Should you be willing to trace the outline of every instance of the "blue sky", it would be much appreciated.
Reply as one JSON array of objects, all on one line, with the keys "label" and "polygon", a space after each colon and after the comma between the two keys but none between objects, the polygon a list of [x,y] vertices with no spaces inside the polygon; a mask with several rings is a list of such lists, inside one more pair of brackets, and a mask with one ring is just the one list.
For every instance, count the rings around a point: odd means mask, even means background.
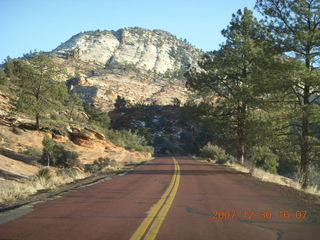
[{"label": "blue sky", "polygon": [[83,31],[100,29],[101,30],[115,30],[125,27],[143,27],[149,29],[160,29],[168,31],[180,38],[186,38],[189,42],[197,47],[206,51],[218,49],[220,43],[224,40],[219,32],[227,26],[230,21],[232,13],[236,12],[240,8],[246,7],[253,9],[256,0],[155,0],[51,0],[0,0],[0,22],[2,23],[0,41],[0,63],[6,56],[19,57],[31,50],[36,50],[50,51],[56,47],[62,42],[68,40],[71,36]]}]

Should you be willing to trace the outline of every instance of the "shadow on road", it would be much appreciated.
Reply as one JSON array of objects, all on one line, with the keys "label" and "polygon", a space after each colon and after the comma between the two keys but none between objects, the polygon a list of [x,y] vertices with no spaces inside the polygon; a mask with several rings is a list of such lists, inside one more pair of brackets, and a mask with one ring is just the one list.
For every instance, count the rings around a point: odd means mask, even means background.
[{"label": "shadow on road", "polygon": [[[210,175],[229,174],[238,175],[242,173],[230,171],[224,170],[180,170],[180,175]],[[172,170],[135,170],[127,174],[143,174],[162,175],[172,175],[174,171]]]}]

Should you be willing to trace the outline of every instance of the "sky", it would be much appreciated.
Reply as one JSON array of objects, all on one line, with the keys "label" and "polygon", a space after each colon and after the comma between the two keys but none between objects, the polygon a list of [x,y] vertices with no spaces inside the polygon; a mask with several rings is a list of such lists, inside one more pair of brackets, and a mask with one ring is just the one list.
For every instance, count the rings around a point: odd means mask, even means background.
[{"label": "sky", "polygon": [[97,30],[115,30],[126,27],[141,27],[149,29],[161,29],[170,32],[179,38],[186,39],[193,45],[205,51],[217,50],[224,40],[220,33],[230,22],[232,14],[245,7],[254,8],[255,0],[133,0],[0,0],[0,20],[1,24],[0,47],[0,64],[7,56],[14,57],[20,57],[31,50],[51,51],[61,43],[66,41],[74,35],[82,31]]}]

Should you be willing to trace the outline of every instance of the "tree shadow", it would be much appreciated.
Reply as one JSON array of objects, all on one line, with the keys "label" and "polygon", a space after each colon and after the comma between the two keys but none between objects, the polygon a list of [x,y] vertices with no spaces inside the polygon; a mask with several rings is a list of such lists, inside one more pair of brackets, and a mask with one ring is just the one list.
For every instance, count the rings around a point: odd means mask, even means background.
[{"label": "tree shadow", "polygon": [[[213,170],[180,170],[180,175],[187,175],[194,176],[199,175],[203,176],[214,175],[220,175],[227,174],[238,175],[242,173],[236,172],[220,169],[215,169]],[[173,175],[174,171],[175,170],[134,170],[128,173],[129,174],[149,175]]]}]

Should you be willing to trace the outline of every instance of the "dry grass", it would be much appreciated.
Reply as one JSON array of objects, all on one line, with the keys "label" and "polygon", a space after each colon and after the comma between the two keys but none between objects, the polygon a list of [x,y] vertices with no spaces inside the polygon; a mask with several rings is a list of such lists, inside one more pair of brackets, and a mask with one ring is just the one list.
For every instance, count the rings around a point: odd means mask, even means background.
[{"label": "dry grass", "polygon": [[[42,190],[48,190],[48,191],[56,189],[61,185],[73,182],[78,179],[82,179],[90,176],[91,173],[83,171],[79,169],[60,169],[50,168],[49,174],[45,173],[41,173],[41,168],[37,174],[36,174],[23,181],[17,182],[17,181],[0,179],[0,204],[10,204],[20,200],[24,200],[29,196],[37,193]],[[98,172],[111,172],[122,168],[124,165],[118,165],[112,166],[106,166]],[[147,160],[144,159],[131,159],[130,164],[137,164]]]},{"label": "dry grass", "polygon": [[[276,174],[272,174],[263,170],[263,169],[244,166],[240,164],[236,163],[227,163],[223,165],[225,165],[230,167],[240,172],[247,173],[251,173],[252,176],[266,182],[270,182],[279,184],[283,186],[287,186],[304,192],[320,196],[320,186],[310,186],[306,189],[302,189],[300,184],[292,179],[282,176]],[[194,159],[202,162],[211,163],[215,163],[215,161],[211,159],[205,159],[195,156],[190,156]]]},{"label": "dry grass", "polygon": [[306,189],[302,189],[300,184],[298,182],[286,177],[281,176],[276,174],[272,174],[263,170],[259,168],[251,168],[235,163],[228,163],[225,165],[229,166],[238,171],[246,173],[251,173],[252,176],[266,182],[270,182],[279,184],[285,186],[291,187],[295,189],[316,195],[320,195],[320,190],[318,186],[311,186]]},{"label": "dry grass", "polygon": [[0,204],[5,204],[12,203],[16,201],[25,199],[25,198],[36,193],[40,190],[52,190],[56,189],[60,185],[61,185],[75,181],[75,180],[84,178],[89,176],[88,174],[78,170],[74,169],[68,169],[64,170],[50,170],[50,175],[43,176],[35,175],[22,182],[10,181],[5,180],[0,182]]}]

